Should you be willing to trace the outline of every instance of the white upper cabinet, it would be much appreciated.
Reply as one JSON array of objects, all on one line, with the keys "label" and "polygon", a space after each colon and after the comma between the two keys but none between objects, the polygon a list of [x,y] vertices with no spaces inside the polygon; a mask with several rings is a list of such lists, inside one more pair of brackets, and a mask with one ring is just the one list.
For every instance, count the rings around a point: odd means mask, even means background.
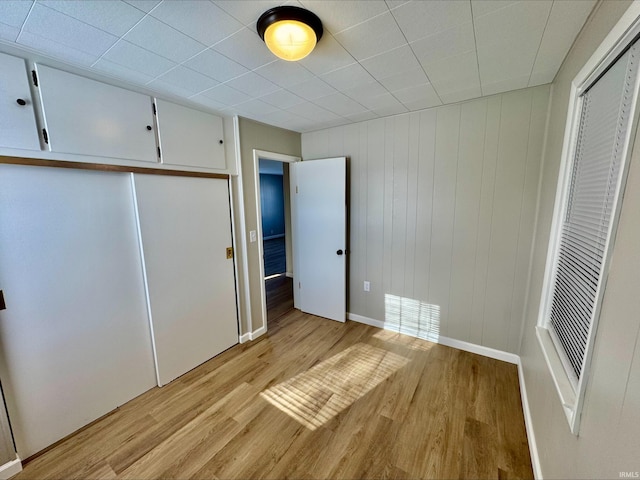
[{"label": "white upper cabinet", "polygon": [[169,165],[175,165],[199,168],[222,170],[226,169],[223,139],[223,123],[220,117],[158,99],[156,103],[157,109],[157,118],[161,150],[162,163]]},{"label": "white upper cabinet", "polygon": [[28,70],[23,59],[0,53],[0,147],[34,150],[41,150],[40,145],[29,81]]},{"label": "white upper cabinet", "polygon": [[153,110],[151,97],[44,66],[38,65],[37,70],[41,98],[50,149],[55,152],[151,162],[158,162],[155,133],[153,127]]}]

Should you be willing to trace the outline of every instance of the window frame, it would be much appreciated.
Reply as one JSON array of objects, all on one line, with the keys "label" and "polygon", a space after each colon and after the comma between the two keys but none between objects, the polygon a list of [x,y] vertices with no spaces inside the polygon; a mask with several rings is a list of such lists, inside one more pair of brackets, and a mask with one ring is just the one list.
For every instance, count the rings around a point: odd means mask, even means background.
[{"label": "window frame", "polygon": [[572,433],[578,435],[583,404],[589,376],[602,301],[607,281],[612,249],[614,245],[622,202],[639,115],[638,96],[640,89],[640,79],[635,82],[631,106],[630,125],[626,133],[621,162],[621,179],[615,194],[615,208],[612,215],[602,268],[584,357],[581,377],[577,379],[569,365],[555,333],[549,328],[555,275],[557,268],[562,227],[566,216],[583,102],[582,94],[603,74],[636,39],[640,33],[640,2],[635,0],[573,80],[571,87],[562,153],[556,192],[538,320],[536,330],[538,341],[551,375]]}]

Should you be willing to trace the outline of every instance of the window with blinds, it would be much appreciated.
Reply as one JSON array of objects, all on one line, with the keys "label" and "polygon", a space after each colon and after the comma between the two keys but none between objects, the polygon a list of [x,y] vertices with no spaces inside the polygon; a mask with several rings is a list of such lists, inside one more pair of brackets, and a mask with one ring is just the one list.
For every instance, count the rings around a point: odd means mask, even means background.
[{"label": "window with blinds", "polygon": [[612,231],[617,199],[623,175],[627,137],[633,114],[632,107],[638,68],[638,46],[634,44],[581,94],[581,108],[575,152],[566,190],[564,207],[552,280],[552,294],[547,327],[569,377],[575,388],[584,373],[585,358],[594,321],[599,311],[599,299],[603,285],[606,255]]}]

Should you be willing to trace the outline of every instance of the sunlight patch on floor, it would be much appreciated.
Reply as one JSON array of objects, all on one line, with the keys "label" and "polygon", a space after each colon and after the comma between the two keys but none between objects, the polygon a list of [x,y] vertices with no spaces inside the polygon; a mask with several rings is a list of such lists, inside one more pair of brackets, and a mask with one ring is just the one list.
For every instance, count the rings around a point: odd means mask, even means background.
[{"label": "sunlight patch on floor", "polygon": [[409,335],[430,341],[437,342],[439,338],[440,328],[440,306],[426,303],[419,300],[389,294],[385,294],[385,329]]},{"label": "sunlight patch on floor", "polygon": [[409,363],[409,359],[380,348],[361,343],[358,343],[324,361],[304,372],[262,392],[260,396],[309,429],[314,430],[321,426],[362,397],[395,372]]}]

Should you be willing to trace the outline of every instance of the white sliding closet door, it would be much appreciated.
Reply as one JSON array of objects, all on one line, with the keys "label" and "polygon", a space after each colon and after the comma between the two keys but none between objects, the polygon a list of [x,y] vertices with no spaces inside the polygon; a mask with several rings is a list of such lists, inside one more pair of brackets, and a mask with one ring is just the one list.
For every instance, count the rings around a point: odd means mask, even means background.
[{"label": "white sliding closet door", "polygon": [[4,292],[6,310],[0,311],[0,373],[19,455],[26,458],[154,386],[153,356],[145,300],[141,260],[139,251],[130,175],[122,174],[24,166],[0,165],[0,287]]},{"label": "white sliding closet door", "polygon": [[146,272],[150,314],[153,331],[159,385],[164,385],[237,343],[238,337],[233,260],[226,258],[226,248],[232,246],[228,189],[227,180],[146,175],[135,174],[134,178],[142,246]]}]

